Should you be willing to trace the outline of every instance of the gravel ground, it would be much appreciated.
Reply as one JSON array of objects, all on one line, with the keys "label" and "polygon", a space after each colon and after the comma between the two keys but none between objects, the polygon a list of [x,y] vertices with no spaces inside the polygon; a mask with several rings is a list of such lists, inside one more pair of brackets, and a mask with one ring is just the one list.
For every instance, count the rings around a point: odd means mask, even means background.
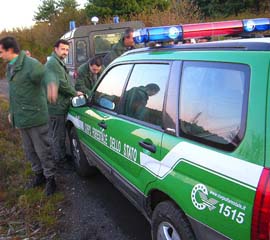
[{"label": "gravel ground", "polygon": [[66,197],[66,202],[62,209],[63,213],[63,217],[60,221],[60,229],[59,231],[60,239],[71,240],[150,240],[150,225],[139,211],[134,207],[130,203],[104,176],[99,173],[94,177],[90,179],[83,179],[73,172],[58,175],[58,183],[61,191],[63,191]]}]

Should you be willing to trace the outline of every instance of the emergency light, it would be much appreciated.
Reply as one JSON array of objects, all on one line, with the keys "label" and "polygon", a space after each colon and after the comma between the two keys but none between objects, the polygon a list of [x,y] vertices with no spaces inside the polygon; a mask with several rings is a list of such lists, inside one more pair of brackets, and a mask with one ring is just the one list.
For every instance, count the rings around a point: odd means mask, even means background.
[{"label": "emergency light", "polygon": [[270,29],[270,18],[259,18],[255,19],[236,20],[228,21],[214,22],[191,24],[175,25],[169,26],[144,28],[136,30],[133,35],[135,43],[145,43],[154,41],[155,42],[181,41],[185,39],[196,38],[217,36],[228,35],[233,35],[241,33],[249,33],[257,31],[265,31]]}]

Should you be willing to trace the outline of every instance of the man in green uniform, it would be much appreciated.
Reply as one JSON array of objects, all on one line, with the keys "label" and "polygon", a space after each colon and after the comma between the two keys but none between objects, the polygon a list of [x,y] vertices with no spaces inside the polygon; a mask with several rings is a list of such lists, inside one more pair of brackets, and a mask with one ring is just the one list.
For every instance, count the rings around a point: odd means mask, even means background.
[{"label": "man in green uniform", "polygon": [[125,30],[124,35],[119,41],[118,43],[113,46],[111,51],[106,54],[103,59],[103,65],[106,67],[110,63],[116,58],[123,54],[125,52],[129,50],[131,50],[135,48],[135,43],[133,39],[133,37],[134,29],[129,27]]},{"label": "man in green uniform", "polygon": [[56,186],[54,177],[55,173],[55,166],[52,159],[50,142],[48,133],[49,129],[48,120],[48,112],[46,96],[42,81],[44,73],[44,68],[42,64],[35,59],[27,56],[24,51],[21,51],[17,42],[14,37],[5,37],[0,40],[0,56],[3,60],[8,61],[6,76],[9,84],[9,98],[10,102],[9,117],[9,121],[12,125],[20,130],[24,150],[27,158],[31,163],[32,169],[35,174],[35,176],[32,181],[28,184],[28,187],[36,187],[46,183],[46,195],[51,195],[56,191]]},{"label": "man in green uniform", "polygon": [[90,96],[93,86],[96,82],[100,75],[102,71],[102,61],[100,57],[94,57],[85,63],[80,66],[78,70],[78,76],[76,80],[75,87],[75,89],[84,93],[89,96]]},{"label": "man in green uniform", "polygon": [[146,116],[146,107],[149,97],[154,95],[158,93],[160,89],[158,85],[153,83],[151,83],[145,86],[134,87],[129,90],[125,93],[125,105],[124,114],[127,114],[126,115],[140,120],[144,120]]},{"label": "man in green uniform", "polygon": [[65,40],[60,39],[55,43],[54,47],[54,51],[45,65],[45,83],[50,83],[52,82],[56,84],[58,90],[57,94],[57,98],[55,103],[49,103],[48,107],[50,119],[50,137],[52,142],[53,152],[54,159],[58,167],[64,167],[64,163],[67,161],[65,141],[66,137],[66,132],[65,125],[66,117],[70,103],[70,98],[74,96],[83,94],[82,92],[76,91],[72,85],[69,73],[63,60],[67,57],[69,49],[69,43]]}]

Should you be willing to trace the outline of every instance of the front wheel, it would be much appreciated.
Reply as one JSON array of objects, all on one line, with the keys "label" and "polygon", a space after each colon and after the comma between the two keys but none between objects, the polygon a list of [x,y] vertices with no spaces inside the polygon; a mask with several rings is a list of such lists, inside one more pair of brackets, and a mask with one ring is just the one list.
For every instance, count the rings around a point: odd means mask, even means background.
[{"label": "front wheel", "polygon": [[152,236],[153,240],[194,240],[196,239],[192,230],[191,226],[182,210],[177,207],[173,202],[169,201],[165,201],[158,204],[154,210],[152,217]]},{"label": "front wheel", "polygon": [[84,152],[83,152],[77,135],[76,128],[72,127],[69,134],[70,141],[70,145],[71,151],[72,156],[76,171],[79,175],[83,177],[87,177],[93,175],[95,172],[96,174],[96,168],[92,166],[90,166],[85,156]]}]

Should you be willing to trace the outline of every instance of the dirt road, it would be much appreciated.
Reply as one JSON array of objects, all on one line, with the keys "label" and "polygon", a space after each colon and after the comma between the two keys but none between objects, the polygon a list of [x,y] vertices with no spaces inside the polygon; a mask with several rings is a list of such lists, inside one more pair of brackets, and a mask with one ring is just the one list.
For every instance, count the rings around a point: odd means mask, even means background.
[{"label": "dirt road", "polygon": [[66,175],[61,175],[60,180],[60,190],[64,192],[67,200],[63,210],[64,214],[60,222],[61,229],[59,233],[60,239],[71,240],[151,240],[150,229],[150,225],[136,208],[117,190],[114,187],[103,175],[99,174],[92,178],[88,179],[81,179],[76,173],[72,172]]}]

